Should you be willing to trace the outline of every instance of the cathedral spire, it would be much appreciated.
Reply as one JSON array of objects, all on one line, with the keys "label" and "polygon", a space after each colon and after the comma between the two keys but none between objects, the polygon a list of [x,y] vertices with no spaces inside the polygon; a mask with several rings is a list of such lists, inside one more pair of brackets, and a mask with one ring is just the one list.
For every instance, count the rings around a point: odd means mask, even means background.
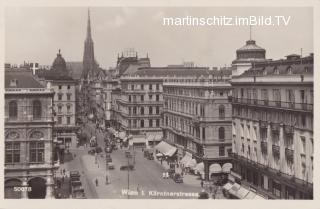
[{"label": "cathedral spire", "polygon": [[87,40],[89,39],[92,40],[91,33],[91,29],[90,14],[90,9],[88,9],[88,13],[87,28],[87,38],[86,36]]},{"label": "cathedral spire", "polygon": [[91,26],[90,13],[90,9],[88,9],[87,31],[84,47],[83,62],[83,77],[86,78],[88,74],[89,74],[93,75],[96,67],[96,65],[94,57],[94,45],[91,32]]}]

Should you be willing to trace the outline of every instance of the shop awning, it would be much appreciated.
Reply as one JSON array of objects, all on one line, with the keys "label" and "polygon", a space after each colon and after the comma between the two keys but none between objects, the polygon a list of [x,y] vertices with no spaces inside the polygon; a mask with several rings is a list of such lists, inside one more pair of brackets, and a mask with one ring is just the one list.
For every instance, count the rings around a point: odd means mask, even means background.
[{"label": "shop awning", "polygon": [[257,194],[254,198],[255,199],[267,199]]},{"label": "shop awning", "polygon": [[184,165],[185,166],[187,162],[190,162],[188,161],[192,160],[192,154],[188,152],[186,152],[186,153],[182,159],[181,159],[180,163]]},{"label": "shop awning", "polygon": [[230,163],[227,163],[223,164],[222,168],[222,172],[226,173],[230,173],[230,171],[232,168],[232,164]]},{"label": "shop awning", "polygon": [[209,173],[210,175],[214,173],[217,174],[217,173],[221,173],[222,171],[222,169],[220,165],[216,163],[211,165],[210,165],[209,169]]},{"label": "shop awning", "polygon": [[239,187],[241,188],[236,192],[236,196],[240,199],[244,199],[244,198],[249,192],[249,190],[243,187]]},{"label": "shop awning", "polygon": [[162,134],[158,133],[152,133],[148,135],[147,138],[148,141],[161,141],[162,137]]},{"label": "shop awning", "polygon": [[231,183],[226,183],[223,187],[224,190],[229,191],[231,189],[232,185]]},{"label": "shop awning", "polygon": [[177,150],[178,149],[172,146],[166,142],[165,141],[161,141],[158,145],[154,146],[156,147],[154,148],[163,154],[167,156],[172,156]]},{"label": "shop awning", "polygon": [[119,132],[118,138],[122,139],[123,141],[126,137],[126,133],[124,132]]},{"label": "shop awning", "polygon": [[250,192],[243,198],[246,199],[254,199],[256,195],[256,193],[252,191],[248,191]]},{"label": "shop awning", "polygon": [[186,163],[185,167],[190,167],[188,168],[194,169],[196,167],[197,163],[195,159],[192,159]]},{"label": "shop awning", "polygon": [[197,173],[204,174],[204,163],[202,162],[200,163],[198,163],[195,168],[195,170]]},{"label": "shop awning", "polygon": [[146,143],[146,139],[144,135],[133,135],[131,139],[130,137],[130,143],[135,144],[140,143],[138,144],[142,143]]},{"label": "shop awning", "polygon": [[108,127],[110,128],[107,128],[108,132],[112,133],[113,134],[117,133],[116,132],[115,129],[112,128],[112,127]]},{"label": "shop awning", "polygon": [[229,191],[229,193],[235,196],[238,196],[236,194],[238,190],[239,190],[241,186],[239,184],[235,183],[235,185],[234,183]]}]

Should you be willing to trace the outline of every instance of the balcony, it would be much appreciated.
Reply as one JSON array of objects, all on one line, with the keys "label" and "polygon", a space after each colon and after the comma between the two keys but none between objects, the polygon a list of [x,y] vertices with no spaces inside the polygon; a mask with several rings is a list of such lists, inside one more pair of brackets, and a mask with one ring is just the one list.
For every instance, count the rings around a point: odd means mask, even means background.
[{"label": "balcony", "polygon": [[192,122],[195,126],[199,126],[200,121],[200,117],[199,116],[196,116],[192,117]]},{"label": "balcony", "polygon": [[295,103],[291,101],[287,102],[281,101],[277,101],[261,100],[253,99],[241,98],[237,98],[233,97],[232,100],[233,103],[236,104],[252,105],[257,106],[261,106],[273,108],[277,108],[293,110],[299,110],[312,112],[313,110],[313,104],[307,103]]},{"label": "balcony", "polygon": [[278,132],[279,134],[280,128],[280,124],[278,123],[271,123],[271,128],[272,132]]},{"label": "balcony", "polygon": [[260,128],[266,129],[268,127],[268,123],[269,122],[265,121],[260,120],[259,122],[260,124]]},{"label": "balcony", "polygon": [[262,153],[266,154],[268,150],[268,145],[266,141],[261,141],[261,149]]},{"label": "balcony", "polygon": [[286,158],[292,162],[293,162],[294,156],[294,150],[290,149],[291,148],[286,148],[285,150],[285,154]]},{"label": "balcony", "polygon": [[279,158],[280,156],[280,146],[276,145],[272,145],[272,152],[274,156],[275,157]]},{"label": "balcony", "polygon": [[284,132],[288,135],[293,135],[294,131],[294,126],[286,125],[284,127]]}]

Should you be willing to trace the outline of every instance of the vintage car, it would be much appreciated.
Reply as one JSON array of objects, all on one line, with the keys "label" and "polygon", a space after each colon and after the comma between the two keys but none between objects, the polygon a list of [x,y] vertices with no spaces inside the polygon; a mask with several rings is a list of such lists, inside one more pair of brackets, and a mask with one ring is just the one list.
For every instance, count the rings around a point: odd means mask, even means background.
[{"label": "vintage car", "polygon": [[134,170],[134,165],[130,164],[128,165],[124,165],[120,166],[120,170]]},{"label": "vintage car", "polygon": [[177,173],[176,172],[173,176],[173,180],[177,183],[183,183],[183,179],[181,175]]},{"label": "vintage car", "polygon": [[111,162],[107,163],[107,165],[108,169],[113,170],[115,167],[113,163]]}]

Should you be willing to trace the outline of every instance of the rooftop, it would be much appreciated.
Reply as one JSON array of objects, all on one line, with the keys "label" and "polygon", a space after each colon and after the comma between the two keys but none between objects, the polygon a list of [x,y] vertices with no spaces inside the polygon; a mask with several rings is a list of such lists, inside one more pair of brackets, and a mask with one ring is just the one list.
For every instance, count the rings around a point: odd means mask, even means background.
[{"label": "rooftop", "polygon": [[34,88],[45,88],[36,78],[33,74],[32,76],[32,71],[28,70],[18,69],[12,69],[10,70],[5,70],[5,88],[23,88],[27,89]]}]

